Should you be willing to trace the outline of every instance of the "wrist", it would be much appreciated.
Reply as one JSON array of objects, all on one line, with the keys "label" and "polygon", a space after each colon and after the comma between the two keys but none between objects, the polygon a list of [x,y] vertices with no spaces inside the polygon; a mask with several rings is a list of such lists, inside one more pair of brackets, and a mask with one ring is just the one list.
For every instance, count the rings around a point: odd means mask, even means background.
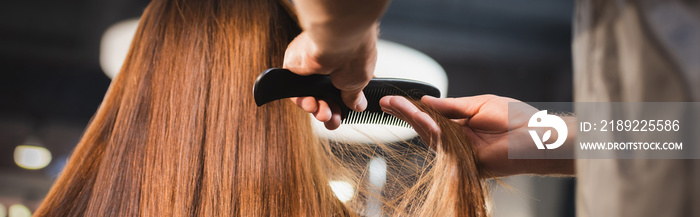
[{"label": "wrist", "polygon": [[345,54],[352,53],[366,46],[374,46],[378,38],[378,23],[376,23],[367,28],[351,30],[354,28],[346,28],[343,30],[334,30],[322,27],[314,28],[310,28],[306,30],[314,44],[314,53],[317,56],[335,56]]}]

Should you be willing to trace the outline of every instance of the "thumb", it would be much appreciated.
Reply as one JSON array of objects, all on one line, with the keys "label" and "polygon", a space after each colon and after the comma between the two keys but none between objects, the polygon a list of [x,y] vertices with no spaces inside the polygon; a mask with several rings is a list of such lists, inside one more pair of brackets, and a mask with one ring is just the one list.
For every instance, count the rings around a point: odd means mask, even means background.
[{"label": "thumb", "polygon": [[341,90],[341,97],[344,104],[349,108],[355,111],[361,112],[365,110],[368,103],[366,98],[363,92],[364,87],[369,83],[371,76],[369,76],[365,73],[357,73],[360,71],[356,71],[349,67],[344,67],[338,70],[337,70],[330,75],[331,81],[337,88]]},{"label": "thumb", "polygon": [[360,90],[359,92],[345,91],[341,91],[341,97],[344,103],[352,110],[360,112],[365,110],[366,108],[368,103],[363,91]]}]

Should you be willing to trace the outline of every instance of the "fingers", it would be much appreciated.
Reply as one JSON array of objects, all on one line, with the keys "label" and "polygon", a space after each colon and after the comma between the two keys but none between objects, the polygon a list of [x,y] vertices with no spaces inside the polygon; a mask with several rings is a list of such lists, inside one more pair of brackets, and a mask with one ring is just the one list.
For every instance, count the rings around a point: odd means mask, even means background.
[{"label": "fingers", "polygon": [[435,109],[443,115],[451,119],[470,118],[479,112],[482,106],[491,100],[498,98],[494,95],[482,95],[470,97],[454,98],[437,98],[430,96],[426,95],[420,100],[425,104]]},{"label": "fingers", "polygon": [[[291,100],[297,104],[301,108],[305,111],[313,114],[316,119],[322,122],[326,122],[331,120],[333,114],[331,108],[327,102],[323,100],[317,100],[313,97],[292,97]],[[340,112],[338,109],[338,115]]]},{"label": "fingers", "polygon": [[[346,49],[330,49],[322,44],[318,44],[311,38],[307,32],[301,32],[288,46],[285,52],[283,67],[297,74],[302,75],[322,74],[329,75],[333,85],[341,91],[341,98],[344,104],[349,108],[358,112],[364,111],[367,107],[368,102],[362,91],[372,78],[376,62],[376,49],[377,33],[373,32],[360,40],[361,42]],[[317,119],[325,122],[327,128],[337,128],[340,123],[340,110],[335,111],[327,103],[318,101],[304,97],[294,99],[296,104],[307,112],[312,113]]]},{"label": "fingers", "polygon": [[379,101],[383,111],[395,116],[400,119],[410,124],[424,141],[432,146],[438,140],[440,133],[440,129],[432,118],[427,114],[418,109],[418,108],[405,98],[398,96],[386,96]]},{"label": "fingers", "polygon": [[426,96],[422,98],[422,103],[435,109],[447,118],[456,119],[466,119],[461,121],[461,125],[467,125],[472,129],[478,132],[487,133],[499,133],[506,132],[510,129],[508,120],[509,116],[508,103],[519,101],[505,97],[500,97],[493,95],[479,95],[479,96],[456,98],[446,98],[442,99]]},{"label": "fingers", "polygon": [[341,90],[341,97],[345,105],[352,110],[360,112],[365,110],[367,106],[367,100],[362,90],[368,84],[372,77],[373,67],[371,72],[364,65],[357,67],[359,65],[351,65],[335,71],[330,76],[331,81],[337,88]]},{"label": "fingers", "polygon": [[332,111],[329,105],[326,101],[322,100],[318,100],[318,108],[313,114],[317,120],[321,121],[322,122],[327,122],[331,120],[332,116]]},{"label": "fingers", "polygon": [[319,103],[316,101],[314,97],[291,97],[293,98],[289,98],[294,102],[301,108],[305,111],[309,113],[313,113],[317,112],[319,107]]},{"label": "fingers", "polygon": [[330,120],[324,122],[324,126],[328,129],[330,130],[334,130],[338,128],[340,126],[341,122],[341,113],[340,108],[338,105],[334,104],[330,104],[330,108],[332,115],[330,119]]},{"label": "fingers", "polygon": [[341,90],[341,98],[346,105],[353,110],[360,112],[365,110],[367,106],[367,100],[362,91],[372,78],[374,73],[377,58],[376,43],[376,36],[373,36],[357,50],[357,56],[350,61],[349,64],[331,73],[331,80],[336,87]]},{"label": "fingers", "polygon": [[368,84],[373,75],[377,57],[376,46],[377,37],[376,32],[369,34],[360,41],[356,46],[349,49],[338,50],[334,49],[324,48],[322,44],[316,44],[307,32],[301,32],[288,46],[285,52],[283,67],[297,74],[301,75],[322,74],[329,75],[334,86],[341,90],[341,98],[348,108],[360,112],[365,110],[367,106],[367,100],[362,92],[363,88]]},{"label": "fingers", "polygon": [[356,92],[341,91],[341,97],[344,103],[350,108],[355,111],[360,112],[364,111],[366,108],[368,103],[366,98],[363,92],[362,91]]},{"label": "fingers", "polygon": [[359,52],[349,63],[339,64],[340,60],[348,58],[343,56],[335,57],[325,57],[319,56],[316,46],[308,36],[308,34],[302,33],[293,40],[285,51],[285,55],[283,67],[288,69],[293,72],[300,75],[323,74],[330,75],[331,80],[336,87],[341,90],[341,97],[344,103],[351,109],[359,112],[365,110],[367,106],[367,100],[361,90],[367,85],[373,74],[374,68],[376,61],[376,47],[368,48],[367,51]]}]

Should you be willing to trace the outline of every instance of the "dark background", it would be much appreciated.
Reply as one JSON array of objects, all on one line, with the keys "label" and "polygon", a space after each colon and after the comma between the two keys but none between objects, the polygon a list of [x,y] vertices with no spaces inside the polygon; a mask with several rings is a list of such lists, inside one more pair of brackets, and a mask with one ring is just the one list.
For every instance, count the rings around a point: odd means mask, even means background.
[{"label": "dark background", "polygon": [[[16,203],[25,203],[32,209],[39,202],[64,164],[68,155],[81,136],[83,129],[101,101],[110,82],[100,68],[98,60],[100,37],[109,26],[121,20],[138,17],[149,2],[145,0],[34,0],[30,1],[5,1],[0,9],[0,202],[6,207]],[[464,96],[489,93],[511,97],[524,101],[572,101],[571,26],[573,0],[394,0],[382,21],[381,38],[414,48],[432,57],[446,70],[449,80],[449,96]],[[564,201],[553,205],[544,199],[537,184],[553,181],[537,178],[526,183],[535,193],[525,196],[535,198],[537,205],[529,213],[539,216],[564,216],[572,214],[573,201],[571,191],[572,181],[563,181],[551,194]],[[52,152],[53,159],[49,167],[34,171],[20,169],[13,161],[14,147],[26,142],[29,137],[33,137]],[[508,205],[499,205],[496,210],[505,209]],[[548,211],[540,211],[542,206],[548,207]]]}]

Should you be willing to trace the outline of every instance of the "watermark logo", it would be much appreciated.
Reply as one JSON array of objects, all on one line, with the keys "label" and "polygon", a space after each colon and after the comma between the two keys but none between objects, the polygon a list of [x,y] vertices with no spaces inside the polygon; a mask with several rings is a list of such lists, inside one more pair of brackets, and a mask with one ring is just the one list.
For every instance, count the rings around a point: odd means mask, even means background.
[{"label": "watermark logo", "polygon": [[565,141],[568,135],[568,130],[565,122],[559,117],[555,115],[551,115],[547,114],[547,110],[541,110],[543,111],[536,112],[530,119],[528,123],[528,127],[549,127],[554,129],[557,133],[557,139],[552,143],[544,144],[551,136],[551,130],[547,130],[542,136],[541,139],[535,130],[529,130],[529,132],[538,149],[555,149],[561,146]]}]

